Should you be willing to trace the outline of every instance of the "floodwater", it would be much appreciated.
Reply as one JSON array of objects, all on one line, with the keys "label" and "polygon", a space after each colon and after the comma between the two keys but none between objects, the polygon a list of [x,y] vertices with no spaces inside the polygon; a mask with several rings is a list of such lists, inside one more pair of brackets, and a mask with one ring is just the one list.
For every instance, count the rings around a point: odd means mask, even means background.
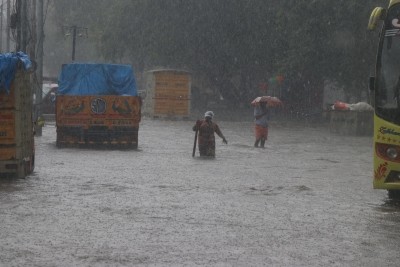
[{"label": "floodwater", "polygon": [[400,203],[388,200],[386,191],[372,189],[372,138],[332,135],[326,127],[272,123],[266,149],[253,148],[252,122],[217,121],[229,143],[225,146],[217,136],[217,157],[213,161],[191,156],[194,138],[193,121],[160,121],[147,119],[142,121],[139,133],[139,149],[132,151],[76,149],[57,149],[55,145],[55,126],[50,124],[44,127],[42,137],[36,137],[36,168],[33,175],[21,180],[0,180],[0,266],[252,266],[397,266],[400,259]]}]

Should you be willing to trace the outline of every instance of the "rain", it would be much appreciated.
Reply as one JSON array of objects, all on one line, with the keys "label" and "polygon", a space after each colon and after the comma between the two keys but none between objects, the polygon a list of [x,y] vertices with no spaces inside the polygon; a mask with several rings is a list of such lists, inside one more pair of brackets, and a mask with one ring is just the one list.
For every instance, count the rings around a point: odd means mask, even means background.
[{"label": "rain", "polygon": [[[30,74],[35,128],[34,145],[34,170],[24,178],[0,176],[0,266],[397,266],[400,259],[397,247],[400,242],[400,201],[389,196],[387,190],[374,189],[374,110],[368,78],[374,74],[380,31],[367,31],[369,15],[376,6],[388,7],[389,1],[337,1],[333,2],[299,1],[225,0],[221,1],[165,0],[128,1],[124,0],[35,0],[31,1],[3,0],[0,4],[0,53],[23,51],[32,61],[35,69]],[[109,86],[130,87],[117,96],[106,88],[92,96],[70,93],[102,84],[94,71],[99,65],[112,81],[105,79]],[[204,124],[211,122],[215,141],[205,140]],[[76,122],[79,127],[88,122],[98,125],[73,132],[67,127]],[[268,131],[256,130],[255,125],[264,117]],[[67,117],[92,112],[94,117]],[[263,103],[267,113],[254,113]],[[96,132],[106,128],[107,132],[96,137]],[[128,66],[124,73],[114,66]],[[81,75],[86,71],[95,75]]]}]

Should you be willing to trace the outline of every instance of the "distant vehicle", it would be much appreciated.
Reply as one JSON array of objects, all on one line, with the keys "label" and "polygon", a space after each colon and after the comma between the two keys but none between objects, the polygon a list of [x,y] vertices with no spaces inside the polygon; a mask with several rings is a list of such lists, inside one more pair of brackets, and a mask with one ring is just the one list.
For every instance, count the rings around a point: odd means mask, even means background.
[{"label": "distant vehicle", "polygon": [[55,114],[55,104],[56,96],[58,89],[58,84],[54,83],[44,83],[42,87],[42,95],[41,110],[42,114]]},{"label": "distant vehicle", "polygon": [[138,135],[142,101],[138,95],[132,67],[128,65],[106,64],[94,64],[74,63],[63,65],[59,78],[59,85],[56,98],[56,118],[57,136],[56,143],[58,147],[79,146],[85,146],[129,148],[138,148]]},{"label": "distant vehicle", "polygon": [[145,114],[155,118],[175,117],[179,118],[189,117],[191,108],[190,104],[191,94],[191,73],[185,70],[167,69],[158,69],[146,72],[145,77],[145,94],[146,98],[144,102],[143,109]]},{"label": "distant vehicle", "polygon": [[374,109],[374,134],[373,143],[374,172],[373,187],[376,189],[387,189],[390,198],[398,198],[400,195],[400,118],[399,114],[400,108],[400,28],[399,20],[400,6],[400,0],[390,0],[388,8],[376,7],[371,14],[368,26],[368,30],[375,30],[379,22],[382,22],[380,33],[377,39],[378,47],[375,66],[375,72],[374,76],[370,78],[370,87]]}]

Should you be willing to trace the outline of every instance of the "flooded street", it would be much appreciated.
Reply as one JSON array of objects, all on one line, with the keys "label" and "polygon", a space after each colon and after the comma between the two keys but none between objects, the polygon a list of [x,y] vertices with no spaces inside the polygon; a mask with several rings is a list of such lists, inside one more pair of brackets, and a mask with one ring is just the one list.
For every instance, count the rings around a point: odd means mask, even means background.
[{"label": "flooded street", "polygon": [[56,149],[56,131],[53,124],[43,127],[43,137],[36,137],[36,166],[34,174],[23,180],[0,180],[0,266],[250,266],[398,266],[400,237],[400,204],[388,200],[386,191],[372,189],[372,137],[335,136],[326,128],[303,125],[299,126],[272,124],[265,150],[254,148],[252,123],[220,121],[215,117],[228,142],[225,146],[217,136],[216,160],[206,160],[191,156],[194,136],[192,129],[194,121],[171,121],[143,120],[139,132],[139,149],[132,151],[110,151],[83,149]]}]

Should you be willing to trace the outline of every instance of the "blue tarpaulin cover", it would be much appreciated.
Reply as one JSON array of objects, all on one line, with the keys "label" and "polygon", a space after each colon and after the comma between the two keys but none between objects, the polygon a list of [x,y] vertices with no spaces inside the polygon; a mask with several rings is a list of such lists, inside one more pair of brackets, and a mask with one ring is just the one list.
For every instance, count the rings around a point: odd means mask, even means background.
[{"label": "blue tarpaulin cover", "polygon": [[23,65],[25,70],[27,70],[31,68],[32,67],[32,63],[28,56],[24,53],[22,52],[18,52],[16,53],[10,53],[0,54],[0,92],[3,91],[9,92],[11,84],[14,79],[18,61],[21,61]]},{"label": "blue tarpaulin cover", "polygon": [[73,63],[69,64],[63,64],[61,72],[58,81],[58,95],[118,95],[137,96],[137,91],[136,84],[133,72],[133,68],[129,65],[107,64],[83,63]]}]

